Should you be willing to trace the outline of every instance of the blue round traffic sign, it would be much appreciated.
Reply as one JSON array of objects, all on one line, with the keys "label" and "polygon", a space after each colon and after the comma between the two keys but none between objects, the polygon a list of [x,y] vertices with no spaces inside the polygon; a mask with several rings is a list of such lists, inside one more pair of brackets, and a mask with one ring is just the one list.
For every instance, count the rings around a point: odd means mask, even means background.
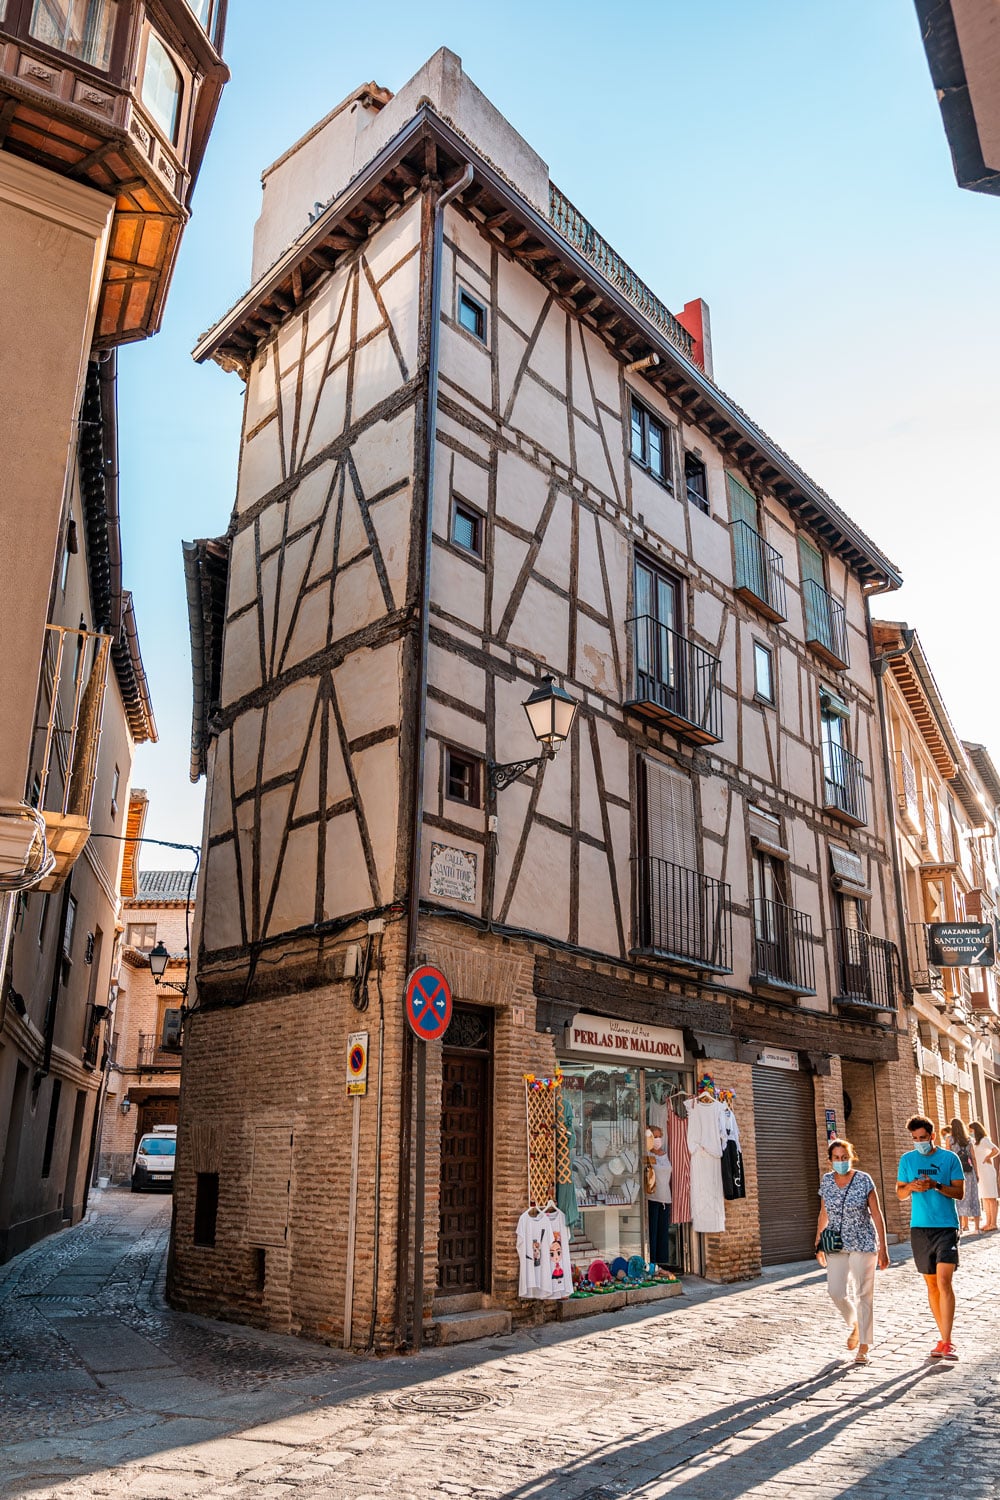
[{"label": "blue round traffic sign", "polygon": [[450,985],[441,971],[429,965],[422,965],[413,971],[407,979],[404,997],[405,1014],[411,1028],[418,1038],[424,1041],[436,1040],[442,1037],[449,1026],[452,1014],[452,995]]}]

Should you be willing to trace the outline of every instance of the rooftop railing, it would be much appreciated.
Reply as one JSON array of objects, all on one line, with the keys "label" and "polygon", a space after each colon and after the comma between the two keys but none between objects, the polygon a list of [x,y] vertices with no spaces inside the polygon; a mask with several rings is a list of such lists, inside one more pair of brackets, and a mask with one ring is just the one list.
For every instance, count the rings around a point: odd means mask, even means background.
[{"label": "rooftop railing", "polygon": [[693,350],[692,337],[665,305],[559,190],[550,183],[549,220],[558,233],[586,259],[644,315],[659,328],[682,353],[691,359]]}]

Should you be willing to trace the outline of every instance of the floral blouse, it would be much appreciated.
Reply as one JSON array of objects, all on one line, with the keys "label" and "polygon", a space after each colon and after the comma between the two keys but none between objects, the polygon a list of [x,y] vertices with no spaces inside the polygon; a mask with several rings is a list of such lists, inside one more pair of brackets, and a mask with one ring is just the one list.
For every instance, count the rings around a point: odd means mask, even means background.
[{"label": "floral blouse", "polygon": [[877,1233],[868,1202],[868,1195],[875,1187],[874,1181],[867,1173],[856,1170],[846,1188],[840,1187],[836,1174],[832,1172],[825,1173],[820,1182],[819,1194],[825,1207],[830,1227],[840,1232],[845,1252],[875,1253],[877,1249]]}]

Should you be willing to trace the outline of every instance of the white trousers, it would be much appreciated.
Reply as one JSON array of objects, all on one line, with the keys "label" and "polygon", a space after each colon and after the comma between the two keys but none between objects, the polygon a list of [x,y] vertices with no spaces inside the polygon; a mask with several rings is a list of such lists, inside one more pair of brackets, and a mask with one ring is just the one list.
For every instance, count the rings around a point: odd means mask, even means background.
[{"label": "white trousers", "polygon": [[827,1254],[827,1284],[829,1294],[850,1329],[857,1323],[859,1333],[859,1342],[870,1347],[874,1341],[873,1306],[877,1257],[875,1253],[846,1251]]}]

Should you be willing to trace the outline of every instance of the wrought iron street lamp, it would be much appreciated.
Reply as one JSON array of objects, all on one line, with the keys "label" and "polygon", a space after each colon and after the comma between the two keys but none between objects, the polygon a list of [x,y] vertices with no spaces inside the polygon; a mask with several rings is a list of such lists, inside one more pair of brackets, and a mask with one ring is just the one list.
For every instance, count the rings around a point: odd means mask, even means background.
[{"label": "wrought iron street lamp", "polygon": [[494,792],[502,789],[532,768],[553,757],[560,746],[569,737],[578,707],[577,701],[555,682],[551,675],[546,675],[525,701],[523,706],[536,741],[543,746],[542,754],[528,759],[507,763],[488,762],[487,768],[490,785]]},{"label": "wrought iron street lamp", "polygon": [[188,988],[187,981],[187,973],[183,983],[167,980],[164,977],[167,965],[170,959],[170,954],[162,940],[159,940],[149,953],[149,966],[156,985],[173,989],[186,998]]}]

